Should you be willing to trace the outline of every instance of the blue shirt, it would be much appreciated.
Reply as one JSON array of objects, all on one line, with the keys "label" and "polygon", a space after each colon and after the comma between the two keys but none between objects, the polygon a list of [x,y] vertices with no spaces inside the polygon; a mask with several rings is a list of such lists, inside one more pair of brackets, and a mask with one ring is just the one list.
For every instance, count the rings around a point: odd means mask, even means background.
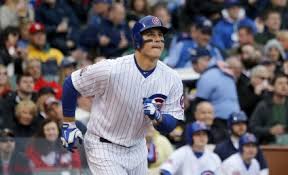
[{"label": "blue shirt", "polygon": [[233,77],[223,72],[213,63],[212,63],[208,69],[202,74],[201,75],[197,83],[197,88],[196,97],[198,97],[206,100],[210,102],[211,102],[214,107],[215,113],[215,117],[217,118],[224,119],[226,120],[232,112],[236,112],[240,110],[238,99],[235,82]]}]

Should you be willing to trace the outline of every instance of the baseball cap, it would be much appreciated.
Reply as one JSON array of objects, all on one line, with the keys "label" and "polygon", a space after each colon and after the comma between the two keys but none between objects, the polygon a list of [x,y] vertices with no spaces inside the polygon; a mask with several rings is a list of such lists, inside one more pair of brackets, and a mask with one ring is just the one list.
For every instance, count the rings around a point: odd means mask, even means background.
[{"label": "baseball cap", "polygon": [[208,56],[211,57],[211,55],[209,51],[205,48],[201,47],[198,47],[194,49],[190,49],[191,59],[192,62],[196,62],[199,58]]},{"label": "baseball cap", "polygon": [[51,94],[55,95],[55,90],[54,92],[53,88],[46,86],[48,87],[42,87],[38,92],[38,96],[41,96],[47,94]]},{"label": "baseball cap", "polygon": [[242,6],[242,5],[240,0],[226,0],[225,5],[226,10],[228,8],[229,8],[237,6]]},{"label": "baseball cap", "polygon": [[52,104],[58,104],[61,102],[54,97],[50,97],[48,98],[47,98],[44,104],[45,109],[49,109],[50,108]]},{"label": "baseball cap", "polygon": [[93,3],[103,3],[112,4],[112,0],[93,0]]},{"label": "baseball cap", "polygon": [[68,67],[73,66],[74,68],[77,64],[77,63],[74,58],[70,57],[66,57],[62,60],[61,65],[61,67],[65,68]]},{"label": "baseball cap", "polygon": [[213,26],[211,21],[205,17],[203,16],[199,16],[195,18],[196,29],[197,27],[202,33],[210,35],[212,34],[212,30]]},{"label": "baseball cap", "polygon": [[39,32],[45,32],[45,27],[42,23],[36,22],[31,24],[29,29],[29,33],[32,34]]},{"label": "baseball cap", "polygon": [[1,130],[0,135],[0,137],[14,137],[15,135],[13,131],[8,128],[4,128],[6,129]]}]

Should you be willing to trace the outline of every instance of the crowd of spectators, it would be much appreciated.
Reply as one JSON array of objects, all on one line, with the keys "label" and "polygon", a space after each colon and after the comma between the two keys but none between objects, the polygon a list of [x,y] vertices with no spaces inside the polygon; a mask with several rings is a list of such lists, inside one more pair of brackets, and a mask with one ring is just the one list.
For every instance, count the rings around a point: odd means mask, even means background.
[{"label": "crowd of spectators", "polygon": [[[212,132],[208,137],[208,145],[216,146],[215,152],[223,162],[228,157],[227,153],[221,153],[223,145],[238,141],[241,135],[248,131],[256,135],[259,144],[269,144],[288,145],[288,27],[288,0],[144,0],[0,0],[0,134],[1,138],[0,143],[0,172],[17,171],[22,174],[51,169],[57,164],[58,168],[71,168],[80,169],[87,166],[82,149],[71,154],[62,148],[59,138],[62,115],[61,102],[62,86],[63,80],[75,70],[105,59],[112,59],[133,52],[131,29],[137,20],[149,14],[160,18],[169,31],[165,38],[165,48],[160,59],[173,69],[186,68],[193,70],[201,76],[196,82],[185,82],[185,121],[178,124],[177,128],[168,135],[162,136],[152,128],[148,128],[147,145],[149,151],[148,162],[152,172],[159,172],[159,167],[174,150],[186,144],[184,137],[186,124],[196,121],[204,122]],[[88,119],[93,98],[79,96],[76,114],[77,124],[84,133]],[[229,123],[229,118],[241,110],[247,118],[243,133],[238,134]],[[261,156],[257,155],[261,169],[268,169],[260,149]],[[237,146],[232,149],[229,155],[238,151]],[[13,167],[7,163],[12,161]]]}]

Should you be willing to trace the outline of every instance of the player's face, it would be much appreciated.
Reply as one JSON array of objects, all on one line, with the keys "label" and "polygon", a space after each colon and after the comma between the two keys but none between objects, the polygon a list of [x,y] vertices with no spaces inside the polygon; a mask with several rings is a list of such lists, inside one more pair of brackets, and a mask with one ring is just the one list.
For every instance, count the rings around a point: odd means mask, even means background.
[{"label": "player's face", "polygon": [[141,50],[141,53],[147,57],[156,59],[160,58],[162,52],[164,48],[164,36],[161,30],[159,29],[149,29],[151,30],[144,31],[142,34],[142,35],[144,42],[143,46]]},{"label": "player's face", "polygon": [[246,160],[250,160],[254,158],[255,158],[255,157],[257,153],[257,149],[256,145],[252,144],[247,144],[243,146],[243,151],[242,155],[245,161]]},{"label": "player's face", "polygon": [[247,128],[247,124],[242,122],[243,123],[237,123],[232,125],[232,134],[238,137],[242,136],[245,132],[246,134]]},{"label": "player's face", "polygon": [[201,132],[198,132],[194,134],[193,134],[192,138],[193,136],[192,140],[193,138],[193,146],[201,147],[205,147],[206,144],[207,146],[208,141],[208,137],[207,132],[203,131],[199,131]]}]

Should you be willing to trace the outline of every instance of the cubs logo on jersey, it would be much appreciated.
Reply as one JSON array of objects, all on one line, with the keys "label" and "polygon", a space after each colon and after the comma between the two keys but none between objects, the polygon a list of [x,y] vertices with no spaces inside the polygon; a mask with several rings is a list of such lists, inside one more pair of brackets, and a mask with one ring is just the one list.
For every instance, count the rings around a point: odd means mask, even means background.
[{"label": "cubs logo on jersey", "polygon": [[155,101],[158,109],[160,110],[162,107],[164,103],[167,98],[167,96],[162,94],[155,94],[149,97],[149,99],[151,99]]},{"label": "cubs logo on jersey", "polygon": [[207,171],[205,171],[200,174],[202,175],[215,175],[215,173],[209,170]]}]

